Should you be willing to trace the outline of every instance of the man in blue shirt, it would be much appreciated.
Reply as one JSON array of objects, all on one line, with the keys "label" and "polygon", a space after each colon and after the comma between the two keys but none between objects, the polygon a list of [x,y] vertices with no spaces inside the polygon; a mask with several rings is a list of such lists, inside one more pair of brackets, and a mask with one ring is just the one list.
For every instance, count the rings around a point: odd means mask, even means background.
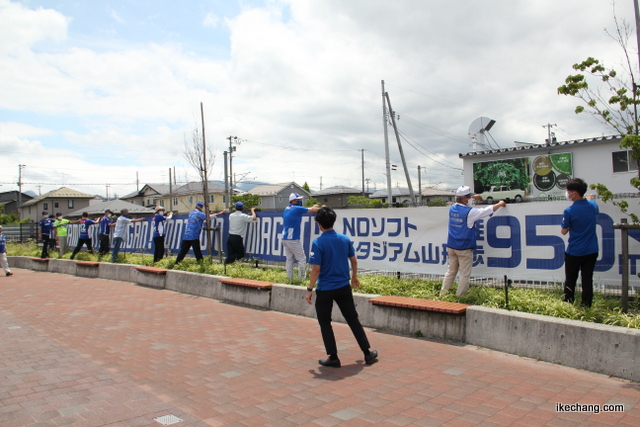
[{"label": "man in blue shirt", "polygon": [[566,187],[566,198],[574,203],[564,210],[561,228],[562,235],[569,233],[568,246],[565,253],[565,272],[564,301],[574,303],[575,289],[579,271],[581,273],[582,293],[581,305],[591,308],[593,295],[593,274],[598,255],[599,248],[596,233],[597,216],[600,210],[591,195],[584,197],[587,190],[587,185],[582,179],[574,178],[568,181]]},{"label": "man in blue shirt", "polygon": [[90,236],[89,229],[96,222],[88,218],[89,215],[88,212],[83,212],[82,217],[79,221],[71,221],[70,223],[80,223],[78,242],[70,258],[73,260],[77,253],[81,250],[82,246],[86,244],[89,252],[93,254],[92,244],[92,240]]},{"label": "man in blue shirt", "polygon": [[13,274],[10,269],[8,263],[6,253],[6,240],[4,235],[2,232],[3,228],[0,224],[0,266],[5,272],[5,276],[12,276]]},{"label": "man in blue shirt", "polygon": [[50,244],[50,241],[53,237],[53,221],[49,218],[47,210],[42,212],[43,218],[39,221],[40,235],[39,236],[43,243],[41,258],[48,258],[48,252]]},{"label": "man in blue shirt", "polygon": [[473,263],[473,252],[476,246],[476,229],[475,224],[478,220],[492,216],[495,211],[507,205],[504,200],[492,205],[481,208],[473,208],[469,205],[472,199],[483,199],[480,195],[474,194],[468,186],[461,186],[456,191],[456,203],[450,207],[449,216],[447,246],[449,262],[448,268],[443,280],[440,296],[447,294],[456,276],[460,272],[456,294],[460,296],[467,292]]},{"label": "man in blue shirt", "polygon": [[291,193],[289,197],[289,205],[284,209],[283,216],[283,226],[282,243],[286,259],[285,269],[289,280],[294,278],[293,268],[294,261],[298,260],[298,277],[301,281],[306,278],[306,267],[305,254],[302,243],[301,236],[301,221],[303,216],[307,213],[316,213],[320,208],[319,204],[309,208],[302,206],[302,201],[303,197],[296,193]]},{"label": "man in blue shirt", "polygon": [[110,209],[106,209],[104,215],[99,220],[99,236],[100,246],[99,255],[105,255],[109,253],[110,249],[110,229],[112,225],[111,216],[113,213]]},{"label": "man in blue shirt", "polygon": [[[360,284],[357,274],[357,261],[353,244],[346,235],[337,233],[333,228],[336,218],[336,214],[331,208],[323,207],[316,212],[315,219],[322,233],[313,243],[309,261],[312,266],[310,277],[310,284],[307,288],[306,301],[311,305],[314,286],[317,284],[315,308],[325,348],[329,358],[325,360],[319,360],[319,365],[338,368],[342,365],[337,354],[337,346],[331,322],[333,303],[335,301],[353,333],[364,356],[365,364],[370,365],[377,361],[378,351],[370,351],[370,346],[365,332],[359,320],[354,301],[351,286],[358,289]],[[349,274],[349,263],[351,267],[351,275]],[[351,285],[348,280],[351,276]]]},{"label": "man in blue shirt", "polygon": [[196,203],[196,207],[189,215],[186,228],[183,234],[181,248],[176,260],[176,264],[181,262],[188,252],[191,247],[198,262],[202,261],[202,256],[200,242],[200,236],[206,216],[203,211],[204,207],[204,202],[200,201]]},{"label": "man in blue shirt", "polygon": [[172,212],[165,216],[164,213],[164,208],[161,206],[157,206],[155,211],[157,211],[152,220],[153,235],[154,251],[154,263],[160,261],[164,256],[165,249],[164,248],[164,242],[166,234],[166,221],[172,218]]}]

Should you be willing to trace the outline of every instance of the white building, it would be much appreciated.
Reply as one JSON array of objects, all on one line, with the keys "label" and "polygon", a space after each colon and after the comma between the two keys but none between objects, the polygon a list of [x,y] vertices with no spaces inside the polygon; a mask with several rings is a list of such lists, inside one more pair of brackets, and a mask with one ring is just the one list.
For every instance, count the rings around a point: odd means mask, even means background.
[{"label": "white building", "polygon": [[620,149],[621,136],[607,136],[603,137],[557,142],[546,144],[522,144],[516,143],[515,147],[494,150],[478,151],[460,155],[463,161],[464,183],[474,189],[477,194],[487,191],[493,186],[506,186],[524,191],[526,197],[564,197],[566,181],[570,178],[581,178],[589,184],[600,183],[606,185],[614,194],[637,193],[630,185],[630,179],[638,174],[638,164],[630,158],[630,150]]}]

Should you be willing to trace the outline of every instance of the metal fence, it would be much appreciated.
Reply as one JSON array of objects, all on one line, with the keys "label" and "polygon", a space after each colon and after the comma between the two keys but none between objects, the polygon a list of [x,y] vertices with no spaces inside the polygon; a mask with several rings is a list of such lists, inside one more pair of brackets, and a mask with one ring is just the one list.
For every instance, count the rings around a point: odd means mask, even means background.
[{"label": "metal fence", "polygon": [[38,236],[38,223],[23,223],[16,225],[3,225],[3,233],[7,241],[16,242],[25,242],[31,240],[37,240]]}]

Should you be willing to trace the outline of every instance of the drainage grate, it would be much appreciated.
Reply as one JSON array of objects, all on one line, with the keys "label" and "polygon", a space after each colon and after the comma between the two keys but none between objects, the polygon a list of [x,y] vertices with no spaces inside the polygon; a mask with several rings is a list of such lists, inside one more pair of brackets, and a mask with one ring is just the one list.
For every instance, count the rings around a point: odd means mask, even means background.
[{"label": "drainage grate", "polygon": [[166,415],[155,418],[153,419],[163,425],[167,426],[173,424],[183,421],[183,420],[174,415],[170,414],[171,415]]}]

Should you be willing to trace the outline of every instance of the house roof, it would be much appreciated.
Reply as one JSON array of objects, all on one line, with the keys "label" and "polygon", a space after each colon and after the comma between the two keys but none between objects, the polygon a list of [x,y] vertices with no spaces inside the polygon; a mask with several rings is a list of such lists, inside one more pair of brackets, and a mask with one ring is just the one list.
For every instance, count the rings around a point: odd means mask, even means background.
[{"label": "house roof", "polygon": [[169,193],[170,185],[162,183],[158,184],[152,184],[146,184],[139,190],[133,192],[119,198],[124,199],[137,197],[141,197],[146,188],[149,188],[155,192],[160,195],[165,193]]},{"label": "house roof", "polygon": [[[395,196],[410,196],[410,193],[408,188],[392,188],[392,197]],[[385,189],[384,190],[380,190],[376,191],[368,197],[373,198],[384,198],[388,197],[388,191],[389,190]]]},{"label": "house roof", "polygon": [[435,188],[432,187],[422,188],[422,195],[425,196],[455,196],[455,192],[452,191],[442,190]]},{"label": "house roof", "polygon": [[362,194],[362,190],[354,188],[343,186],[334,186],[325,189],[314,192],[312,194],[313,197],[320,196],[347,194],[359,195]]},{"label": "house roof", "polygon": [[274,184],[270,184],[257,186],[246,192],[253,195],[264,196],[274,196],[280,193],[286,189],[296,185],[297,189],[295,190],[304,192],[307,197],[311,195],[303,189],[299,185],[294,182],[288,182],[286,183]]},{"label": "house roof", "polygon": [[[190,182],[174,190],[173,193],[174,196],[193,194],[203,194],[203,187],[202,182]],[[217,193],[225,193],[224,187],[212,182],[208,182],[208,190],[210,194]],[[165,196],[169,194],[169,189],[167,188],[166,192],[162,194]]]},{"label": "house roof", "polygon": [[83,212],[88,212],[90,216],[99,215],[104,214],[105,210],[109,209],[114,213],[119,213],[123,209],[128,209],[131,214],[154,214],[154,209],[143,207],[145,206],[138,205],[119,199],[115,199],[115,200],[100,202],[92,204],[89,206],[66,214],[66,216],[72,217],[77,216],[81,216]]},{"label": "house roof", "polygon": [[[16,190],[12,191],[4,192],[0,193],[0,203],[9,203],[14,202],[18,200],[18,192],[19,191]],[[23,193],[22,192],[22,197],[23,201],[29,200],[33,198],[34,197],[27,194]]]},{"label": "house roof", "polygon": [[622,135],[613,135],[607,136],[593,138],[573,140],[567,141],[553,142],[549,144],[535,144],[518,146],[500,149],[470,152],[466,154],[459,154],[459,158],[467,158],[493,155],[503,153],[515,152],[522,153],[520,152],[543,151],[548,149],[551,147],[576,146],[610,142],[617,142],[622,139]]},{"label": "house roof", "polygon": [[50,191],[27,202],[22,204],[22,207],[25,207],[37,204],[37,203],[46,199],[92,199],[96,196],[91,195],[75,190],[65,187],[58,188],[60,189]]}]

